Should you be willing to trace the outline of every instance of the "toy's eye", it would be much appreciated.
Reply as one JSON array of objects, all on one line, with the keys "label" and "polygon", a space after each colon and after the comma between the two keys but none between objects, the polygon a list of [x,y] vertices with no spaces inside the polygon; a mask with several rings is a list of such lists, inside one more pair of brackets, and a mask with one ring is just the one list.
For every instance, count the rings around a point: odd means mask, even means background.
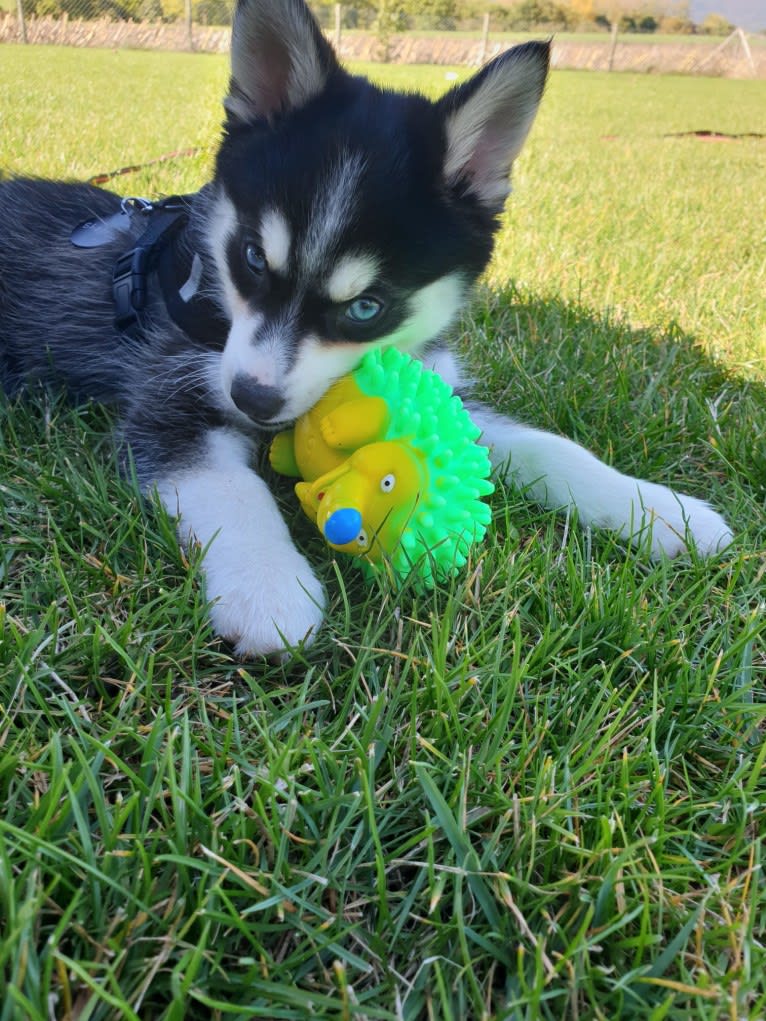
[{"label": "toy's eye", "polygon": [[359,297],[349,304],[345,311],[345,316],[355,324],[365,324],[370,322],[377,318],[383,310],[383,304],[378,300],[370,296],[362,296]]},{"label": "toy's eye", "polygon": [[359,547],[363,549],[367,547],[368,543],[368,538],[366,533],[363,529],[357,536],[356,541]]},{"label": "toy's eye", "polygon": [[380,481],[380,488],[382,492],[387,493],[392,491],[396,484],[396,477],[392,474],[388,474]]},{"label": "toy's eye", "polygon": [[244,257],[248,267],[254,274],[259,275],[265,272],[268,267],[267,261],[264,252],[259,246],[252,242],[247,242],[244,246]]}]

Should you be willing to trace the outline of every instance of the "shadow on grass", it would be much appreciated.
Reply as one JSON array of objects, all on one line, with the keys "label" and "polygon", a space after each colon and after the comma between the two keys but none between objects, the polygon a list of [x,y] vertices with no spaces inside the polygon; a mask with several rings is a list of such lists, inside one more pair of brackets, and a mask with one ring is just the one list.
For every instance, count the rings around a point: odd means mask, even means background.
[{"label": "shadow on grass", "polygon": [[483,290],[463,325],[460,344],[480,383],[480,387],[501,410],[532,425],[571,437],[623,472],[679,488],[710,501],[740,529],[757,536],[764,528],[763,506],[766,495],[766,385],[761,381],[741,378],[705,353],[696,340],[672,324],[665,329],[637,328],[586,307],[548,298],[542,300],[511,290],[500,292]]}]

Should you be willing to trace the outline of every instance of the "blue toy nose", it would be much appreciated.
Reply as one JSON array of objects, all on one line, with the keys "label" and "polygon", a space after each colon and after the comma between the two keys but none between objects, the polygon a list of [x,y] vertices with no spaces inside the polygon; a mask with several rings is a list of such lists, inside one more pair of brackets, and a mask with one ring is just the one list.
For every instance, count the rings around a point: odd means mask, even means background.
[{"label": "blue toy nose", "polygon": [[360,512],[353,508],[341,508],[333,513],[328,519],[324,527],[324,535],[328,542],[335,545],[344,545],[355,539],[362,529],[362,518]]}]

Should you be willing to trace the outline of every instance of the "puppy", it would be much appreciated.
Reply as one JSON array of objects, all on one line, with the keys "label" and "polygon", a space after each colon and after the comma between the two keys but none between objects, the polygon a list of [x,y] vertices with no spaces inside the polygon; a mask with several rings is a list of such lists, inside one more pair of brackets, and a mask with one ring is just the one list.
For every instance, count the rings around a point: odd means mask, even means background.
[{"label": "puppy", "polygon": [[[0,185],[0,381],[8,394],[34,379],[63,385],[75,397],[117,403],[122,432],[143,488],[156,489],[169,512],[178,516],[181,536],[209,546],[204,564],[214,627],[244,655],[269,654],[313,636],[323,620],[324,592],[309,563],[296,549],[267,485],[250,467],[255,447],[311,407],[334,380],[352,370],[369,348],[394,345],[420,357],[458,390],[467,384],[455,357],[440,341],[489,259],[512,168],[536,115],[548,72],[549,45],[529,42],[500,56],[437,102],[383,90],[342,70],[303,0],[240,0],[235,16],[225,124],[213,180],[194,195],[175,197],[153,206],[88,186],[16,178]],[[703,501],[621,474],[569,440],[521,425],[473,402],[470,409],[495,462],[547,508],[575,507],[581,524],[612,528],[627,540],[645,542],[653,555],[676,554],[690,541],[705,555],[730,541],[724,520]]]}]

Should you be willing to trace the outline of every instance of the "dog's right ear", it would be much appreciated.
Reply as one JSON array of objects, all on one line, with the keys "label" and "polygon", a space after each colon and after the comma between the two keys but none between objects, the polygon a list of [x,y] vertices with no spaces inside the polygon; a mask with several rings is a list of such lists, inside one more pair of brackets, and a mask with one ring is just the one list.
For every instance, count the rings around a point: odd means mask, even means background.
[{"label": "dog's right ear", "polygon": [[444,122],[446,148],[443,174],[447,187],[472,196],[493,213],[499,213],[510,189],[509,179],[513,162],[520,151],[534,119],[546,82],[550,56],[550,43],[530,42],[513,48],[492,61],[465,83],[448,92],[437,104]]},{"label": "dog's right ear", "polygon": [[232,31],[231,75],[229,93],[224,102],[230,125],[253,123],[262,120],[268,120],[301,107],[322,91],[331,73],[339,67],[333,51],[303,0],[238,0]]}]

